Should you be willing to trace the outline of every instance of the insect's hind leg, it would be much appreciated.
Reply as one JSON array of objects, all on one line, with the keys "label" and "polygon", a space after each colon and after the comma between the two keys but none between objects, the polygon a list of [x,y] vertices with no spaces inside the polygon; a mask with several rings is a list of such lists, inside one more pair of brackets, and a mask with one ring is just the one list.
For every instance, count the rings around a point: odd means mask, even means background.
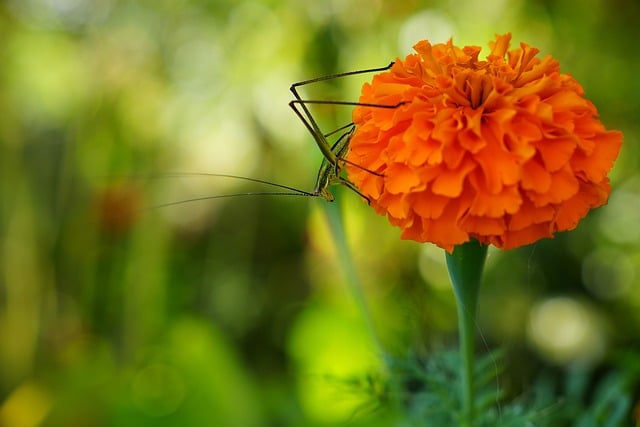
[{"label": "insect's hind leg", "polygon": [[[322,81],[332,80],[333,79],[356,75],[382,71],[388,70],[393,66],[394,62],[392,62],[383,67],[372,68],[329,75],[306,80],[294,83],[290,86],[290,90],[294,96],[295,100],[291,101],[289,104],[296,114],[303,122],[314,138],[320,145],[323,138],[321,138],[322,133],[316,121],[306,105],[308,102],[303,100],[299,94],[296,88],[306,85]],[[332,155],[326,152],[325,148],[321,146],[320,148],[325,156],[333,161],[335,160]],[[321,103],[331,104],[330,100],[329,102],[314,102]],[[300,105],[299,110],[296,105]]]},{"label": "insect's hind leg", "polygon": [[352,122],[351,122],[338,128],[334,130],[324,134],[324,137],[327,138],[342,131],[344,131],[356,125]]},{"label": "insect's hind leg", "polygon": [[289,105],[311,134],[325,157],[334,164],[336,160],[335,156],[331,151],[326,136],[339,132],[340,130],[349,128],[350,124],[344,126],[326,135],[322,133],[313,116],[307,108],[307,104],[333,105],[354,106],[395,109],[407,102],[401,101],[395,104],[387,105],[368,103],[364,103],[353,101],[312,100],[305,100],[297,99],[289,102]]},{"label": "insect's hind leg", "polygon": [[361,197],[366,201],[368,205],[371,205],[371,199],[360,192],[360,190],[351,182],[347,179],[342,177],[338,177],[338,183],[348,188],[357,194]]},{"label": "insect's hind leg", "polygon": [[[353,106],[394,109],[404,104],[404,100],[392,105],[385,105],[368,103],[345,101],[319,100],[303,100],[297,91],[298,87],[305,85],[337,78],[361,74],[388,70],[393,66],[394,61],[386,66],[331,75],[307,80],[292,84],[290,89],[295,98],[288,104],[310,133],[324,156],[319,172],[314,192],[325,194],[326,187],[332,183],[339,183],[348,187],[370,203],[370,199],[365,196],[344,176],[340,176],[344,165],[348,164],[377,176],[383,176],[383,174],[370,170],[350,161],[346,157],[348,152],[349,142],[355,130],[355,124],[351,122],[327,133],[323,133],[308,107],[310,104]],[[327,138],[336,134],[340,134],[336,142],[331,145]]]},{"label": "insect's hind leg", "polygon": [[356,75],[376,72],[385,71],[391,68],[395,62],[395,61],[383,67],[379,67],[366,69],[347,72],[340,73],[319,77],[298,82],[292,84],[290,89],[294,96],[298,100],[302,100],[297,91],[297,88],[306,85],[318,82],[323,81],[350,76]]}]

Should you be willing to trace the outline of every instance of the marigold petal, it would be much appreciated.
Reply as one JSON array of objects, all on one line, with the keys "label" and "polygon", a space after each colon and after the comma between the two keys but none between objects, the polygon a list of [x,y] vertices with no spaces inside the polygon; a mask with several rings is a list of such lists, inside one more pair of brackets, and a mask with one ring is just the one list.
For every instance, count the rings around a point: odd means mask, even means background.
[{"label": "marigold petal", "polygon": [[508,232],[520,231],[537,224],[546,223],[550,223],[554,218],[556,214],[556,209],[551,205],[547,205],[538,207],[534,205],[530,201],[524,200],[524,202],[520,209],[509,217],[507,225],[508,229]]},{"label": "marigold petal", "polygon": [[464,182],[470,172],[476,168],[476,164],[472,161],[468,160],[465,165],[453,170],[447,169],[441,172],[435,179],[432,188],[433,195],[440,195],[454,198],[459,196],[462,191]]},{"label": "marigold petal", "polygon": [[575,138],[563,137],[550,139],[546,138],[534,143],[537,150],[541,156],[546,169],[552,172],[561,169],[568,161],[574,153],[576,146]]},{"label": "marigold petal", "polygon": [[607,182],[600,185],[589,185],[585,184],[581,186],[581,191],[558,207],[558,210],[555,221],[555,228],[559,231],[571,230],[575,228],[580,220],[587,214],[588,210],[600,206],[605,203],[609,192],[609,187]]},{"label": "marigold petal", "polygon": [[461,223],[465,230],[469,230],[469,233],[476,238],[481,239],[485,236],[492,236],[501,234],[505,228],[504,219],[503,217],[493,218],[481,216],[467,215]]},{"label": "marigold petal", "polygon": [[502,190],[504,185],[511,185],[519,180],[521,172],[521,168],[516,158],[509,153],[496,143],[487,145],[485,149],[474,155],[474,159],[478,164],[483,173],[486,187],[490,193],[496,193]]},{"label": "marigold petal", "polygon": [[378,200],[380,201],[380,204],[385,206],[385,209],[388,214],[390,218],[400,219],[400,220],[408,218],[409,214],[411,210],[411,205],[408,203],[405,195],[401,194],[383,193]]},{"label": "marigold petal", "polygon": [[[511,123],[511,130],[516,137],[515,140],[520,142],[530,148],[530,152],[534,152],[536,150],[528,144],[531,142],[540,140],[543,135],[539,123],[534,122],[535,118],[519,116]],[[519,152],[514,154],[520,154]]]},{"label": "marigold petal", "polygon": [[409,168],[397,163],[390,166],[386,171],[384,175],[388,177],[385,181],[385,189],[391,194],[403,194],[411,192],[413,188],[417,187],[420,183],[420,180],[416,174]]},{"label": "marigold petal", "polygon": [[580,173],[586,179],[590,181],[597,182],[601,181],[612,167],[614,162],[618,155],[622,144],[622,133],[617,131],[610,131],[599,135],[593,139],[593,150],[589,153],[579,149],[571,160],[571,164],[576,173]]},{"label": "marigold petal", "polygon": [[490,218],[494,218],[509,214],[516,212],[522,203],[522,198],[517,186],[506,186],[498,193],[493,193],[486,191],[482,191],[481,187],[476,188],[476,193],[471,206],[469,213],[478,216],[485,216]]},{"label": "marigold petal", "polygon": [[570,169],[567,167],[561,170],[550,174],[551,182],[548,191],[542,194],[538,193],[528,192],[528,197],[533,201],[536,206],[541,206],[549,204],[556,204],[565,202],[574,196],[579,191],[580,187],[579,182]]},{"label": "marigold petal", "polygon": [[441,217],[446,206],[451,199],[448,197],[428,194],[429,193],[414,193],[414,197],[412,203],[413,208],[416,214],[420,217],[428,219],[435,219]]},{"label": "marigold petal", "polygon": [[458,139],[461,147],[472,153],[476,153],[485,147],[487,143],[483,137],[482,132],[482,110],[465,109],[463,113],[463,122],[465,126],[459,133]]},{"label": "marigold petal", "polygon": [[436,220],[432,220],[425,218],[421,218],[422,232],[418,241],[424,242],[428,241],[432,242],[449,251],[453,250],[454,246],[465,242],[469,240],[470,235],[460,228],[458,224],[457,209],[453,204],[448,204],[442,216]]},{"label": "marigold petal", "polygon": [[526,190],[531,190],[537,193],[544,193],[548,191],[551,185],[551,177],[549,171],[542,166],[537,160],[533,159],[524,164],[522,170],[522,188]]},{"label": "marigold petal", "polygon": [[512,249],[533,243],[543,238],[553,237],[553,233],[546,222],[541,224],[533,224],[530,226],[520,230],[508,232],[501,236],[497,242],[491,242],[495,245],[504,249]]},{"label": "marigold petal", "polygon": [[589,109],[589,105],[585,99],[581,97],[578,93],[565,90],[560,92],[555,93],[545,100],[545,102],[551,104],[556,112],[566,111],[570,111],[573,113],[580,111],[582,109]]},{"label": "marigold petal", "polygon": [[[521,246],[572,228],[592,209],[606,203],[610,188],[607,176],[620,150],[623,134],[607,130],[598,119],[596,107],[584,97],[584,89],[569,75],[560,73],[559,63],[552,56],[538,57],[539,50],[525,44],[510,50],[511,34],[497,36],[485,61],[481,58],[478,46],[456,47],[451,39],[443,45],[422,41],[414,46],[416,53],[395,61],[391,69],[374,76],[372,82],[363,86],[360,102],[364,104],[355,108],[353,114],[356,130],[351,139],[346,169],[350,180],[370,201],[376,212],[387,216],[391,224],[402,229],[402,238],[433,243],[449,251],[471,238],[506,249]],[[398,108],[377,108],[401,102]]]},{"label": "marigold petal", "polygon": [[[544,93],[544,89],[549,87],[551,80],[545,77],[545,75],[549,75],[559,70],[559,63],[550,56],[545,57],[540,61],[532,61],[529,59],[540,51],[536,49],[531,49],[526,51],[522,58],[522,63],[527,70],[521,73],[519,77],[514,81],[514,85],[527,88],[527,90],[531,90],[534,87],[536,87],[536,92]],[[538,86],[530,86],[532,83]]]},{"label": "marigold petal", "polygon": [[372,199],[378,199],[382,194],[384,183],[382,178],[372,175],[372,176],[360,182],[359,186],[359,190],[362,194],[366,194]]},{"label": "marigold petal", "polygon": [[494,42],[490,42],[489,45],[491,49],[491,54],[490,52],[489,58],[503,58],[509,46],[512,37],[510,33],[502,35],[495,35],[496,39]]}]

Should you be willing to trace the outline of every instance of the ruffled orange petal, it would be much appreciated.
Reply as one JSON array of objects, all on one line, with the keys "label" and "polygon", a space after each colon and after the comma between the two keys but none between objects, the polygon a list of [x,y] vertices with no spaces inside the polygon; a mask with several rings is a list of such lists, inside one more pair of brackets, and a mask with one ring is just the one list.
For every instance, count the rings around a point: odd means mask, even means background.
[{"label": "ruffled orange petal", "polygon": [[347,169],[349,179],[370,201],[377,213],[387,216],[391,224],[402,229],[402,238],[433,243],[449,251],[472,238],[507,249],[531,243],[560,231],[573,229],[589,210],[605,204],[610,190],[607,174],[612,168],[622,143],[622,134],[617,131],[607,131],[598,119],[596,107],[584,97],[583,88],[569,75],[561,74],[558,62],[550,56],[539,58],[537,49],[523,43],[510,50],[511,34],[497,36],[486,59],[480,60],[481,48],[474,46],[459,48],[450,41],[441,45],[422,40],[414,46],[416,53],[395,61],[390,70],[379,74],[363,86],[360,102],[377,105],[403,104],[393,109],[361,106],[354,109],[353,120],[357,127],[350,141]]}]

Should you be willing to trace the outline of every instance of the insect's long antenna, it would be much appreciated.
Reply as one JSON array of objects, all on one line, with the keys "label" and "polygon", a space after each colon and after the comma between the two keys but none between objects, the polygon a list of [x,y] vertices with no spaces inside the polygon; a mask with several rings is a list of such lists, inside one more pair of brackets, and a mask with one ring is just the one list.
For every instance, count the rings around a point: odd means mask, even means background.
[{"label": "insect's long antenna", "polygon": [[[191,176],[231,178],[271,186],[285,191],[264,191],[239,193],[208,196],[171,202],[153,206],[155,208],[173,206],[190,202],[245,196],[283,196],[320,197],[328,201],[333,201],[333,196],[326,188],[332,184],[339,183],[351,189],[369,202],[371,201],[364,195],[347,179],[340,176],[341,165],[349,164],[376,175],[381,176],[379,173],[369,170],[350,161],[345,158],[348,149],[349,141],[355,129],[355,124],[351,122],[325,134],[323,134],[307,106],[313,104],[357,106],[394,109],[406,102],[401,102],[391,105],[385,105],[346,101],[316,100],[303,100],[297,92],[297,88],[304,85],[342,77],[388,70],[394,63],[392,62],[387,66],[330,75],[303,81],[292,84],[290,89],[295,98],[289,105],[313,137],[324,157],[318,175],[316,186],[313,192],[306,191],[286,185],[255,178],[227,174],[205,173],[167,173],[159,177],[180,177]],[[329,144],[327,137],[343,132],[333,145]]]},{"label": "insect's long antenna", "polygon": [[261,179],[227,174],[205,173],[167,173],[159,176],[158,178],[193,177],[209,177],[228,178],[262,184],[288,191],[267,191],[251,192],[227,194],[201,197],[182,200],[155,205],[149,208],[154,209],[178,205],[193,202],[218,199],[248,196],[288,196],[311,197],[322,197],[322,195],[306,191],[290,186]]},{"label": "insect's long antenna", "polygon": [[[228,174],[208,173],[185,173],[177,172],[175,173],[166,173],[159,176],[161,178],[192,177],[211,177],[228,178],[240,180],[262,184],[290,191],[293,193],[284,193],[286,194],[307,196],[314,197],[318,195],[290,186],[261,179]],[[236,195],[222,195],[218,196],[205,197],[202,199],[213,198],[217,198],[232,197]],[[271,192],[258,192],[263,195],[270,194],[276,194]],[[239,195],[245,194],[247,193],[239,193]]]},{"label": "insect's long antenna", "polygon": [[154,205],[148,209],[155,209],[173,206],[183,204],[194,202],[227,198],[250,196],[288,196],[311,197],[320,197],[322,196],[308,192],[301,191],[297,192],[255,192],[237,193],[221,195],[207,196],[176,201]]}]

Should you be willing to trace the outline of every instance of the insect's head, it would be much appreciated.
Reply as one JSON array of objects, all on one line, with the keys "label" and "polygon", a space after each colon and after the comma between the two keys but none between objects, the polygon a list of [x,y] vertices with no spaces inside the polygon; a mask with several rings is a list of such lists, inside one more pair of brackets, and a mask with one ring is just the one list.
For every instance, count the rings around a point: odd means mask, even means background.
[{"label": "insect's head", "polygon": [[323,187],[325,188],[321,188],[318,193],[318,196],[324,199],[329,202],[333,202],[335,198],[333,194],[328,190],[328,187]]}]

